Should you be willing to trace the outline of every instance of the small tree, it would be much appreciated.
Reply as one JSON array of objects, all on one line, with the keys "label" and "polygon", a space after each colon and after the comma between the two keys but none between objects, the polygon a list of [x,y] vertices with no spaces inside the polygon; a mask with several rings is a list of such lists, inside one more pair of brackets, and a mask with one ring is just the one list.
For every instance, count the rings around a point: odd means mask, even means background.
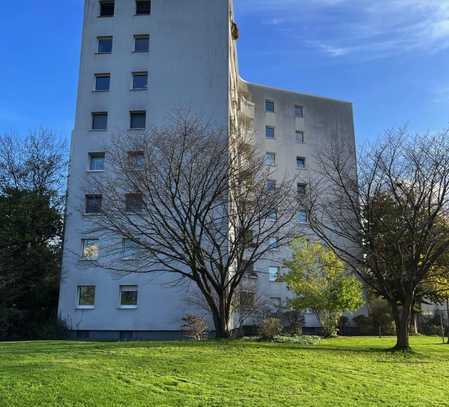
[{"label": "small tree", "polygon": [[292,260],[286,261],[285,264],[289,271],[284,278],[288,286],[296,294],[296,298],[291,301],[291,305],[297,309],[311,309],[316,315],[320,321],[324,336],[328,337],[336,334],[338,322],[343,313],[347,311],[353,311],[360,307],[363,303],[362,287],[360,282],[353,276],[348,273],[343,264],[332,251],[326,248],[321,243],[311,243],[303,239],[297,239],[292,245],[293,256]]}]

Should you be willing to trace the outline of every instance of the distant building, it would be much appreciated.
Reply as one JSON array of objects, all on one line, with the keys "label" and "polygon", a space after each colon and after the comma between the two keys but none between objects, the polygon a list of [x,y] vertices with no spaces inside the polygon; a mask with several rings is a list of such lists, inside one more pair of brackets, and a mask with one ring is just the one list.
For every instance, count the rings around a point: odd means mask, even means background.
[{"label": "distant building", "polygon": [[[113,134],[122,133],[130,136],[150,126],[163,123],[168,114],[177,109],[188,109],[202,118],[228,130],[230,137],[248,137],[266,156],[267,164],[274,166],[280,178],[286,173],[299,175],[298,190],[304,191],[315,163],[314,156],[337,137],[351,147],[355,145],[352,107],[350,103],[251,84],[240,79],[236,49],[238,30],[233,18],[232,0],[104,0],[85,0],[85,10],[76,119],[72,139],[63,265],[59,307],[60,316],[80,338],[172,338],[179,334],[182,317],[190,311],[184,288],[169,288],[166,283],[172,278],[121,273],[99,268],[91,261],[102,257],[102,239],[88,228],[90,211],[94,211],[101,197],[85,194],[86,183],[91,175],[108,171],[106,150]],[[284,283],[275,282],[287,250],[277,250],[274,241],[272,260],[256,263],[252,289],[276,306],[286,302],[289,293]],[[297,220],[307,233],[307,217],[299,212]],[[306,314],[306,326],[317,326],[317,322],[311,314]],[[124,242],[124,258],[127,249]]]}]

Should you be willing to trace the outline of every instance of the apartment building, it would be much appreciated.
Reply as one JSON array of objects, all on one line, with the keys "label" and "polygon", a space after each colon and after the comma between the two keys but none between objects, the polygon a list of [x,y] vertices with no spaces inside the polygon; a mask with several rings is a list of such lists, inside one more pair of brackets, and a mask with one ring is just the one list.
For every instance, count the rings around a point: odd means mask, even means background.
[{"label": "apartment building", "polygon": [[[114,136],[132,137],[150,126],[162,125],[169,115],[180,109],[186,109],[219,127],[227,129],[230,137],[249,137],[266,157],[266,163],[275,169],[274,183],[286,174],[299,175],[298,190],[304,190],[313,171],[315,155],[337,137],[354,147],[353,109],[350,103],[276,89],[249,83],[240,78],[236,48],[238,29],[234,21],[232,0],[85,0],[85,8],[77,108],[71,147],[65,241],[59,307],[59,315],[80,338],[138,339],[143,338],[173,338],[179,336],[183,315],[196,312],[187,300],[185,287],[170,286],[171,278],[163,273],[159,275],[131,274],[101,268],[95,260],[101,259],[104,242],[91,226],[90,215],[101,202],[101,196],[85,194],[90,177],[106,175],[108,170],[107,150]],[[282,259],[289,255],[286,249],[278,250],[274,241],[272,258],[254,265],[253,289],[276,306],[285,303],[290,295],[285,284],[277,282],[276,276],[282,272]],[[306,216],[300,213],[297,219],[305,233],[309,233]],[[306,315],[306,324],[313,327],[318,323],[311,315]],[[125,260],[127,249],[125,241],[122,249]]]}]

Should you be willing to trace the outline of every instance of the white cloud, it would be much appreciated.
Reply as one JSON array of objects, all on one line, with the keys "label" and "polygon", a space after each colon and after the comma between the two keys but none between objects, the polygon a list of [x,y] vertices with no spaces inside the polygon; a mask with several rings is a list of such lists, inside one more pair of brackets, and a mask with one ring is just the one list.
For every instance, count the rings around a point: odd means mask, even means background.
[{"label": "white cloud", "polygon": [[334,58],[348,56],[354,54],[362,55],[366,58],[380,58],[412,51],[424,53],[449,49],[449,0],[302,0],[243,0],[236,3],[238,14],[243,15],[262,15],[265,22],[279,28],[287,26],[295,27],[295,30],[289,30],[291,40],[302,41],[303,45],[314,48]]}]

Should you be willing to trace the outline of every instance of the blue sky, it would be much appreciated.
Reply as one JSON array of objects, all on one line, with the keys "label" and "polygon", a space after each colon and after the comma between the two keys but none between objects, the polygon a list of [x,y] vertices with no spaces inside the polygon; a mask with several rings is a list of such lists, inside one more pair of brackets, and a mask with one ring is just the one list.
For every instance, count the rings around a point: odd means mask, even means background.
[{"label": "blue sky", "polygon": [[[241,74],[247,80],[309,93],[352,101],[354,105],[357,136],[359,140],[374,139],[386,129],[407,125],[411,131],[436,131],[449,127],[449,0],[304,0],[235,0],[237,19],[240,29],[239,51]],[[2,57],[0,81],[0,132],[10,131],[21,132],[40,127],[50,128],[68,138],[73,124],[76,95],[82,15],[82,0],[16,0],[0,2],[0,49]]]}]

